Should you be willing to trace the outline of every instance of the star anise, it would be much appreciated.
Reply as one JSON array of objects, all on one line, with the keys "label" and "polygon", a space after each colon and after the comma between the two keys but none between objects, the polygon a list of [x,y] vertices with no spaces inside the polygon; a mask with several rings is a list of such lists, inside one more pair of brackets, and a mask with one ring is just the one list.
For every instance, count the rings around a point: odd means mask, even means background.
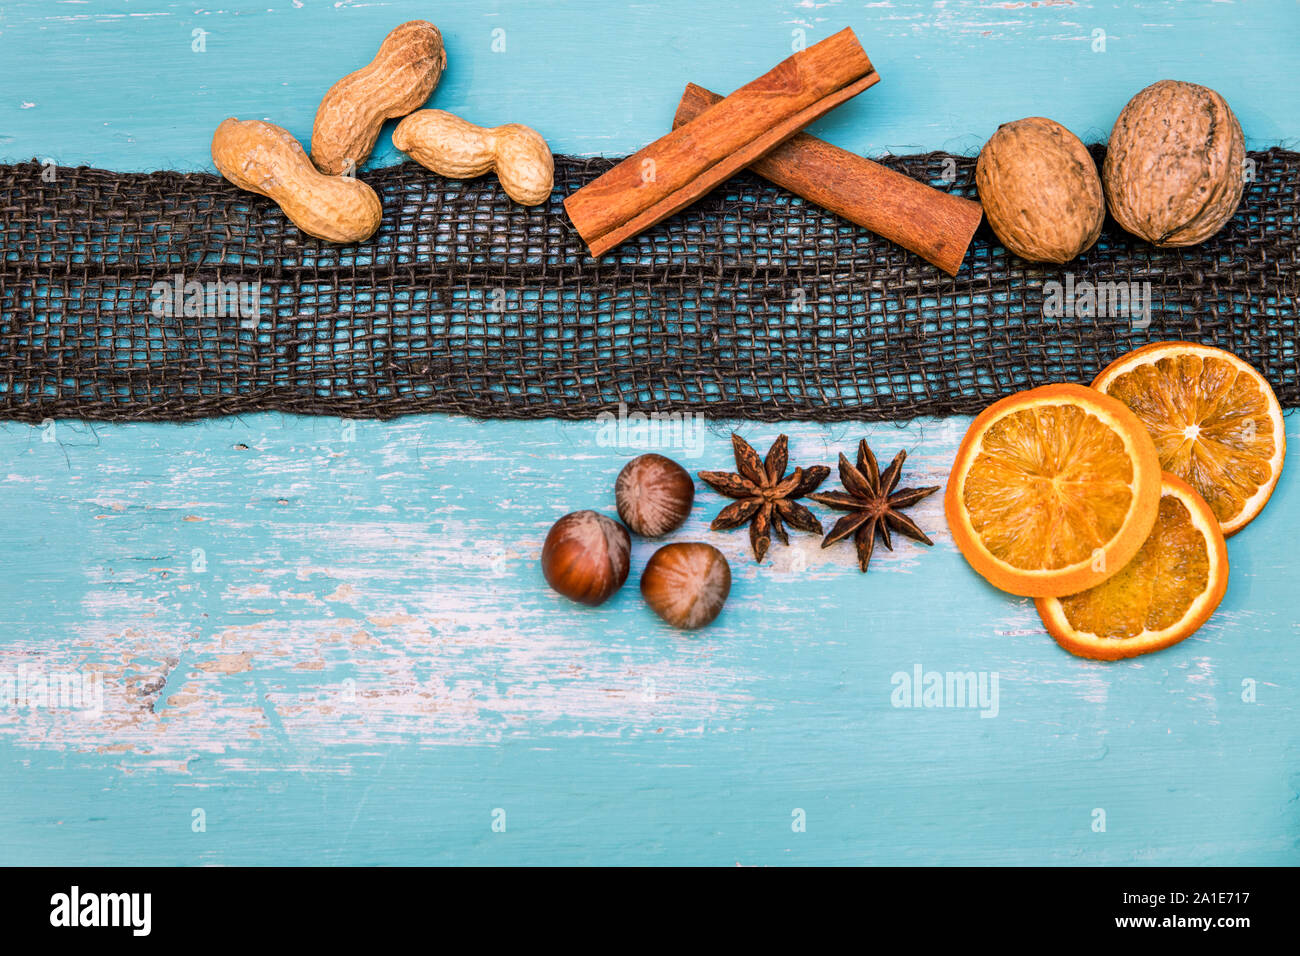
[{"label": "star anise", "polygon": [[797,468],[789,475],[785,474],[788,462],[788,437],[782,433],[761,461],[755,450],[739,436],[732,433],[732,443],[738,474],[709,471],[700,472],[698,477],[719,493],[738,500],[724,508],[711,523],[712,530],[730,530],[749,521],[750,543],[757,562],[762,562],[774,535],[784,544],[789,544],[786,526],[810,533],[823,533],[822,525],[809,509],[794,500],[807,496],[825,480],[831,470],[825,466],[815,466],[807,469]]},{"label": "star anise", "polygon": [[874,548],[877,531],[887,549],[892,550],[891,530],[926,545],[933,545],[932,541],[901,509],[911,506],[938,490],[938,486],[896,490],[907,453],[901,450],[884,472],[880,472],[874,455],[863,438],[860,442],[856,468],[842,453],[839,457],[839,472],[844,491],[813,494],[811,498],[834,509],[850,512],[837,521],[822,543],[823,549],[854,534],[861,572],[867,572]]}]

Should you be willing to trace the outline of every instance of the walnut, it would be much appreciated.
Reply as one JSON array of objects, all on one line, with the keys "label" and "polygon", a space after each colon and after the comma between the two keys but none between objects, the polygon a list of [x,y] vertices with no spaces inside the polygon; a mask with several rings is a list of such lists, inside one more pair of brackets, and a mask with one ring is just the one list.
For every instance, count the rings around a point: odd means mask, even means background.
[{"label": "walnut", "polygon": [[1001,125],[980,152],[976,169],[976,182],[981,203],[992,230],[1009,250],[1029,261],[1063,263],[1083,253],[1096,242],[1103,224],[1106,206],[1096,166],[1083,143],[1062,125],[1042,117],[1032,117]]},{"label": "walnut", "polygon": [[1225,100],[1215,90],[1185,82],[1162,80],[1137,93],[1127,104],[1114,124],[1103,166],[1105,187],[1111,215],[1124,229],[1161,247],[1179,247],[1200,243],[1218,231],[1235,213],[1244,190],[1245,148],[1241,127]]}]

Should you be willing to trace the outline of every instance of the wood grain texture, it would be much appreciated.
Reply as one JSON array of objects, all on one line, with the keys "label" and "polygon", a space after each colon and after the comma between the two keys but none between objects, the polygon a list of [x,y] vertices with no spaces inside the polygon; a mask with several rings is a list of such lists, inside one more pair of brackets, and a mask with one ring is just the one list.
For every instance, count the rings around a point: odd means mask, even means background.
[{"label": "wood grain texture", "polygon": [[[1112,0],[1036,3],[1019,0],[898,0],[867,6],[836,0],[811,7],[795,0],[611,4],[593,0],[429,4],[408,0],[374,3],[349,0],[235,0],[210,8],[178,0],[93,0],[76,3],[10,0],[0,10],[0,55],[8,80],[0,104],[0,159],[102,164],[125,170],[211,169],[202,145],[225,116],[263,119],[286,127],[306,145],[319,99],[341,74],[370,59],[384,34],[406,18],[430,17],[444,34],[449,64],[430,104],[486,126],[518,121],[537,128],[557,153],[626,155],[664,134],[687,79],[719,92],[738,88],[790,53],[795,42],[811,43],[851,25],[885,82],[809,127],[809,132],[862,156],[941,149],[973,156],[1002,121],[1047,113],[1089,142],[1103,139],[1126,101],[1143,86],[1169,75],[1220,90],[1242,123],[1249,148],[1299,144],[1300,86],[1292,82],[1293,53],[1300,45],[1300,21],[1291,2],[1189,3],[1178,0]],[[384,166],[398,160],[387,125],[370,162]],[[1104,31],[1105,47],[1095,52],[1096,31]]]},{"label": "wood grain texture", "polygon": [[[706,530],[724,500],[702,488],[688,523],[668,540],[708,540],[726,553],[735,573],[732,600],[712,628],[687,638],[662,625],[640,601],[635,584],[653,548],[637,541],[629,584],[602,609],[578,608],[546,589],[536,561],[553,518],[580,506],[612,511],[613,479],[638,447],[605,447],[599,425],[477,423],[429,416],[382,423],[261,416],[181,427],[56,425],[52,432],[11,424],[0,430],[6,501],[0,672],[97,672],[105,683],[102,717],[40,707],[8,713],[0,725],[9,799],[0,811],[0,848],[6,861],[254,862],[258,861],[439,862],[1296,862],[1296,671],[1289,563],[1278,539],[1300,516],[1300,495],[1288,471],[1264,515],[1232,543],[1233,579],[1221,610],[1192,640],[1161,654],[1117,667],[1073,659],[1047,638],[1031,605],[985,586],[951,546],[936,494],[913,511],[937,547],[901,542],[861,576],[849,544],[823,551],[816,536],[798,535],[760,568],[748,558],[747,535]],[[965,420],[860,428],[790,425],[792,462],[828,462],[865,433],[882,455],[909,448],[907,482],[942,484]],[[893,676],[923,669],[999,674],[997,718],[973,710],[895,708]],[[696,470],[729,463],[727,426],[715,425],[691,448],[660,448]],[[757,446],[766,447],[774,427],[737,425]],[[190,832],[192,809],[207,811],[207,832]],[[1107,810],[1107,833],[1090,831],[1093,809]],[[807,833],[789,828],[796,807],[810,814]],[[495,808],[507,811],[507,833],[490,830]],[[1257,682],[1257,702],[1243,702],[1243,680]]]},{"label": "wood grain texture", "polygon": [[[733,561],[733,598],[715,626],[692,638],[677,636],[642,606],[635,586],[650,550],[638,542],[628,586],[604,608],[575,609],[544,587],[534,559],[550,521],[575,507],[611,508],[614,476],[639,447],[604,443],[597,424],[479,422],[426,416],[382,423],[260,415],[181,426],[1,425],[0,670],[103,674],[104,710],[97,718],[46,707],[0,711],[0,863],[1300,863],[1300,677],[1290,537],[1300,518],[1296,470],[1286,471],[1264,515],[1231,542],[1232,579],[1221,609],[1198,635],[1165,653],[1117,666],[1077,660],[1054,646],[1030,605],[984,586],[951,546],[935,495],[912,512],[936,548],[903,543],[859,575],[850,545],[823,552],[809,535],[754,568],[744,534],[705,530],[723,500],[701,488],[681,540],[710,540]],[[0,155],[135,169],[205,169],[212,130],[227,115],[267,118],[306,140],[319,96],[399,21],[429,15],[445,33],[449,68],[430,105],[485,123],[529,122],[559,151],[626,154],[667,130],[684,81],[733,90],[788,53],[795,29],[812,41],[850,24],[887,81],[815,125],[816,134],[858,154],[940,148],[972,153],[1002,120],[1046,112],[1095,141],[1134,91],[1167,74],[1220,89],[1255,147],[1298,141],[1300,94],[1291,79],[1298,31],[1293,4],[915,2],[882,5],[513,3],[468,4],[235,2],[207,11],[177,2],[29,2],[0,10],[0,54],[10,79],[0,103]],[[760,448],[786,430],[793,462],[829,462],[865,435],[882,456],[908,448],[908,482],[943,484],[964,419],[886,426],[736,425]],[[922,669],[999,674],[999,712],[893,707],[893,676]],[[694,470],[729,466],[728,424],[712,423],[695,449],[659,447]],[[1095,28],[1107,30],[1106,52],[1090,51]],[[807,812],[807,832],[791,831],[794,810]],[[193,52],[193,29],[206,30],[206,52]],[[385,132],[373,162],[392,162]],[[1094,810],[1106,811],[1106,832],[1093,832]]]}]

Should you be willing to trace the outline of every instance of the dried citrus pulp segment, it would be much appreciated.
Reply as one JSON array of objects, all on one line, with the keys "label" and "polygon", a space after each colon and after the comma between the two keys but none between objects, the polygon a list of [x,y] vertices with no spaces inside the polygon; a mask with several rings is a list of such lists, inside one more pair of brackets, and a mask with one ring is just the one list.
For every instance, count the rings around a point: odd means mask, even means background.
[{"label": "dried citrus pulp segment", "polygon": [[1255,369],[1231,353],[1216,348],[1185,342],[1160,342],[1138,349],[1113,362],[1094,380],[1093,387],[1123,402],[1144,422],[1155,442],[1162,468],[1185,480],[1201,494],[1218,518],[1224,534],[1230,536],[1250,522],[1263,509],[1281,474],[1285,452],[1285,434],[1281,408],[1269,384]]},{"label": "dried citrus pulp segment", "polygon": [[960,446],[946,490],[945,511],[954,540],[970,564],[993,585],[1014,594],[1037,597],[1070,594],[1090,588],[1124,567],[1144,543],[1156,519],[1162,481],[1154,445],[1141,422],[1121,403],[1085,386],[1063,383],[1025,391],[996,402],[975,419]]},{"label": "dried citrus pulp segment", "polygon": [[1131,657],[1168,647],[1191,635],[1209,618],[1223,597],[1228,581],[1227,547],[1214,512],[1192,487],[1166,472],[1156,525],[1136,556],[1123,569],[1099,585],[1073,596],[1038,598],[1036,604],[1044,625],[1062,647],[1081,657],[1110,660]]}]

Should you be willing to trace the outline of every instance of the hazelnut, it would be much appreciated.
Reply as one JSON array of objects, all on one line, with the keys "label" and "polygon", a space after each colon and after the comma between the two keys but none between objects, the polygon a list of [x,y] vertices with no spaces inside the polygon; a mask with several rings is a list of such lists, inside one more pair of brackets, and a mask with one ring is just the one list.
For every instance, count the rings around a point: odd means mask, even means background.
[{"label": "hazelnut", "polygon": [[616,480],[615,492],[618,514],[623,521],[633,532],[646,537],[660,537],[680,527],[689,515],[694,499],[694,482],[689,473],[675,461],[658,454],[645,454],[627,462]]},{"label": "hazelnut", "polygon": [[549,585],[557,592],[575,601],[593,606],[603,603],[623,585],[629,573],[630,538],[626,529],[615,521],[594,511],[584,510],[565,515],[552,526],[544,542],[541,559],[542,571]]},{"label": "hazelnut", "polygon": [[1160,247],[1180,247],[1200,243],[1214,234],[1234,215],[1242,197],[1245,175],[1245,144],[1241,126],[1223,98],[1212,89],[1185,82],[1162,80],[1137,93],[1124,108],[1112,130],[1103,167],[1106,194],[1112,216],[1127,231]]},{"label": "hazelnut", "polygon": [[1063,263],[1087,251],[1099,238],[1105,215],[1105,201],[1096,165],[1084,144],[1064,126],[1044,117],[1031,117],[1001,125],[980,152],[975,172],[979,197],[990,226],[1007,249],[1028,261]]},{"label": "hazelnut", "polygon": [[662,547],[652,555],[642,575],[640,586],[645,601],[655,613],[672,626],[682,629],[700,628],[712,622],[721,611],[730,592],[731,576],[728,562],[718,549],[706,543],[672,543]]}]

